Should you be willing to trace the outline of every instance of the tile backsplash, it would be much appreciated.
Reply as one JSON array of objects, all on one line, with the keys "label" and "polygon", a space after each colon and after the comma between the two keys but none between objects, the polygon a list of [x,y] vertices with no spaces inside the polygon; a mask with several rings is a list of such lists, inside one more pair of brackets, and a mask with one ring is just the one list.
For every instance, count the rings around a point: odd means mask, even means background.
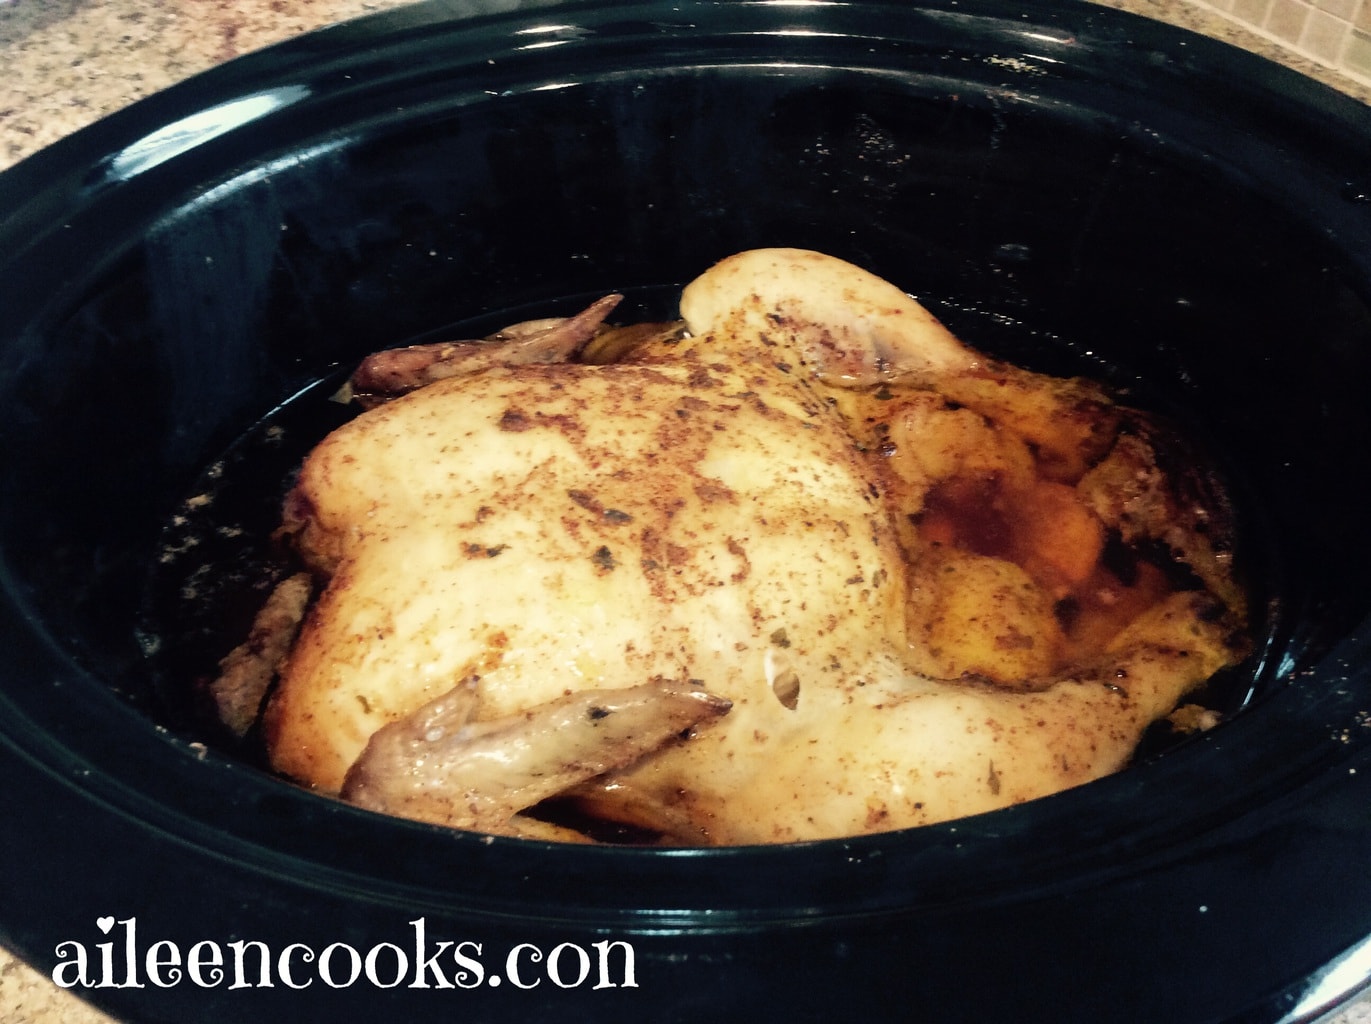
[{"label": "tile backsplash", "polygon": [[1197,8],[1210,10],[1319,64],[1346,74],[1363,83],[1371,84],[1371,0],[1207,0],[1191,0]]}]

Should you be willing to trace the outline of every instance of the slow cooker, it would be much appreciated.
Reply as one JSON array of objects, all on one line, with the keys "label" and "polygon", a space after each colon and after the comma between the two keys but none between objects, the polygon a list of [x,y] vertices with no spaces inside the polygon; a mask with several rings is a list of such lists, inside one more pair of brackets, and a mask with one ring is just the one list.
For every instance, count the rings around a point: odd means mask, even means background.
[{"label": "slow cooker", "polygon": [[[1253,56],[1174,28],[1071,0],[886,2],[618,2],[422,4],[337,27],[235,61],[141,102],[0,174],[0,941],[111,1014],[136,1021],[563,1020],[1293,1021],[1311,1019],[1371,976],[1371,407],[1371,109]],[[369,814],[279,781],[205,728],[190,694],[241,622],[255,527],[268,521],[291,462],[328,426],[327,390],[364,352],[557,310],[588,294],[624,291],[626,315],[669,316],[679,286],[729,252],[778,245],[820,249],[872,269],[917,296],[972,345],[1041,370],[1090,374],[1181,422],[1219,456],[1236,490],[1259,634],[1255,655],[1216,693],[1225,721],[1201,736],[1147,748],[1119,775],[1006,811],[903,832],[789,846],[677,850],[559,845],[467,834]],[[188,498],[213,492],[221,517],[179,534]]]}]

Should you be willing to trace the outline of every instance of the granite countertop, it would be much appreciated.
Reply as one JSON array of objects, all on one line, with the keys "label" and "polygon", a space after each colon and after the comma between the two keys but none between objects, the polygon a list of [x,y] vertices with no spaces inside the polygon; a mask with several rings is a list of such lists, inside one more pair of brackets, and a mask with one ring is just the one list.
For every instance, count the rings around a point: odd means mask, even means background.
[{"label": "granite countertop", "polygon": [[[318,27],[404,5],[409,0],[0,0],[0,171],[46,145],[138,99],[221,62]],[[1371,83],[1298,53],[1260,29],[1251,30],[1213,7],[1189,0],[1102,0],[1105,4],[1219,38],[1273,59],[1371,104]],[[0,1019],[9,1024],[99,1024],[110,1020],[0,949]],[[1339,1012],[1328,1024],[1371,1024],[1371,993]],[[1371,14],[1371,0],[1360,0],[1361,7]]]}]

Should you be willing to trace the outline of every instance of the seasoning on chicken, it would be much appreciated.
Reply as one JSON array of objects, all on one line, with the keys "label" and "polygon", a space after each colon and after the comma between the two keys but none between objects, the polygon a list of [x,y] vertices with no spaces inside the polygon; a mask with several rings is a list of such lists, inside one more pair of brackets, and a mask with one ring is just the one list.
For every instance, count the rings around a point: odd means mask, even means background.
[{"label": "seasoning on chicken", "polygon": [[[686,843],[747,844],[819,839],[909,827],[1008,806],[1080,784],[1122,768],[1145,730],[1215,673],[1244,657],[1245,608],[1233,575],[1228,507],[1201,465],[1176,474],[1158,455],[1164,428],[1085,381],[1048,378],[997,362],[964,346],[912,298],[871,274],[824,254],[784,249],[748,251],[717,264],[683,291],[680,327],[659,324],[605,344],[596,358],[576,361],[585,340],[540,362],[495,354],[366,412],[325,439],[308,457],[285,507],[285,531],[320,586],[268,701],[264,724],[273,767],[294,780],[376,810],[515,835],[563,835],[534,824],[551,805]],[[614,690],[635,707],[630,737],[586,727]]]},{"label": "seasoning on chicken", "polygon": [[656,681],[631,687],[573,693],[501,720],[471,722],[479,701],[479,680],[473,678],[409,715],[378,730],[349,770],[340,795],[359,806],[454,827],[483,831],[543,834],[542,824],[515,817],[521,811],[592,778],[629,765],[683,731],[728,712],[729,703],[704,692]]}]

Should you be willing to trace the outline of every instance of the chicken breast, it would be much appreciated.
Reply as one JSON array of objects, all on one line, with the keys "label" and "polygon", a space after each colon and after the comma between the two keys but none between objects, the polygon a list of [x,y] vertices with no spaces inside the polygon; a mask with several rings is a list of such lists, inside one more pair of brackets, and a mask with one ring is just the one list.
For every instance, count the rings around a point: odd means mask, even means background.
[{"label": "chicken breast", "polygon": [[[273,766],[323,793],[340,793],[350,772],[383,794],[388,772],[422,786],[428,820],[500,829],[474,814],[483,767],[501,760],[498,742],[477,757],[449,756],[467,723],[529,723],[516,745],[548,750],[527,772],[555,775],[567,761],[608,767],[565,775],[566,795],[599,815],[663,831],[681,841],[739,844],[806,840],[901,828],[993,809],[1077,785],[1122,767],[1147,726],[1240,653],[1241,610],[1201,585],[1181,590],[1107,571],[1101,557],[1111,526],[1090,509],[1107,503],[1099,473],[1079,498],[1076,485],[1114,447],[1121,415],[1091,384],[1051,381],[998,365],[962,345],[910,297],[864,271],[814,252],[763,249],[724,261],[686,289],[681,305],[689,336],[665,331],[618,362],[495,365],[433,382],[366,412],[325,439],[308,458],[286,506],[286,530],[323,586],[285,662],[265,716]],[[626,756],[565,757],[549,723],[587,719],[537,711],[585,697],[590,720],[604,714],[602,692],[650,685],[700,711]],[[1000,520],[999,541],[946,525],[969,487]],[[460,686],[464,710],[451,729],[414,728],[368,745],[384,726],[424,719]],[[432,809],[451,770],[452,807]],[[1063,522],[1067,545],[1052,543],[1054,521]]]},{"label": "chicken breast", "polygon": [[903,643],[904,579],[890,527],[834,410],[788,390],[763,396],[731,370],[697,363],[677,366],[548,366],[483,374],[478,389],[468,380],[443,381],[358,419],[326,440],[307,462],[294,499],[306,522],[300,545],[329,570],[330,582],[294,648],[270,720],[277,768],[333,791],[374,730],[473,674],[481,678],[482,717],[497,717],[582,689],[666,679],[695,680],[735,701],[730,728],[739,728],[759,694],[771,702],[766,665],[781,656],[772,635],[798,638],[784,653],[811,666],[865,661],[873,641]]}]

